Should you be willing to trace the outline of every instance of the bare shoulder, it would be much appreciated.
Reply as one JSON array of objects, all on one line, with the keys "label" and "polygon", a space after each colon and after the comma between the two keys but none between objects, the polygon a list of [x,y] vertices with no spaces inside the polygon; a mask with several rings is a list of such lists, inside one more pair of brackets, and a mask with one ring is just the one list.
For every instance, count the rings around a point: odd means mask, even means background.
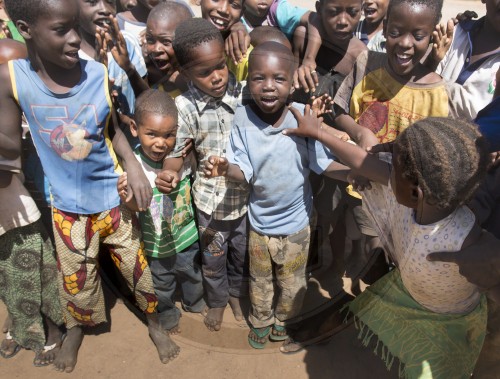
[{"label": "bare shoulder", "polygon": [[25,44],[8,38],[0,39],[0,63],[4,63],[10,60],[25,58],[27,57],[27,50]]},{"label": "bare shoulder", "polygon": [[10,73],[8,65],[8,63],[2,63],[4,64],[0,64],[0,82],[5,84],[0,86],[0,94],[1,98],[5,99],[6,96],[11,98],[12,94],[12,86],[7,84],[10,83]]}]

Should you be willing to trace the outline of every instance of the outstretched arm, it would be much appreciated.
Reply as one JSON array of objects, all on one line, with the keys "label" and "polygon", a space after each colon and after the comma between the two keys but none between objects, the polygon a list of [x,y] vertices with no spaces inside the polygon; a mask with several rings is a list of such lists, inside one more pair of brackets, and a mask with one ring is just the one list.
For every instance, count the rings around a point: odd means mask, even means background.
[{"label": "outstretched arm", "polygon": [[343,111],[339,106],[335,106],[335,115],[336,113],[335,122],[336,126],[347,133],[356,144],[365,149],[371,146],[378,144],[378,140],[374,134],[368,129],[356,123],[352,117],[348,114]]},{"label": "outstretched arm", "polygon": [[318,118],[315,112],[311,112],[310,106],[306,105],[303,116],[297,108],[289,107],[290,110],[297,120],[299,126],[295,129],[287,129],[282,132],[287,135],[295,135],[313,138],[319,141],[332,150],[333,154],[342,162],[351,168],[357,174],[363,176],[372,181],[387,185],[390,178],[390,165],[367,153],[363,148],[344,141],[339,138],[327,128],[322,128],[322,117]]},{"label": "outstretched arm", "polygon": [[234,164],[228,162],[227,158],[215,156],[209,156],[208,160],[202,163],[204,173],[207,178],[211,178],[221,176],[223,176],[234,181],[240,182],[244,182],[246,180],[244,175],[238,165]]},{"label": "outstretched arm", "polygon": [[16,159],[20,156],[21,150],[21,111],[16,101],[15,101],[10,83],[10,76],[7,63],[0,66],[0,88],[0,114],[2,115],[0,118],[0,155],[7,159],[12,160]]}]

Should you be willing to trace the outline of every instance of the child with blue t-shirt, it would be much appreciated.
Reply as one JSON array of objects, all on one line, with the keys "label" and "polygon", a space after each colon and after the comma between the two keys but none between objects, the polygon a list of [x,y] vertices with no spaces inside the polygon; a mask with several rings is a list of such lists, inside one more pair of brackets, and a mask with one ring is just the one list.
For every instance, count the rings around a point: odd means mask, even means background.
[{"label": "child with blue t-shirt", "polygon": [[[182,178],[176,188],[168,194],[163,194],[156,188],[155,181],[157,174],[162,170],[163,160],[174,148],[176,139],[178,115],[174,100],[165,91],[149,90],[141,94],[136,102],[135,121],[131,121],[131,134],[139,139],[140,145],[133,151],[153,189],[153,197],[147,210],[138,213],[145,250],[152,275],[155,291],[158,297],[158,311],[161,326],[173,335],[181,332],[178,325],[181,314],[172,299],[178,283],[182,291],[182,306],[185,311],[199,313],[205,308],[200,262],[200,248],[198,234],[191,197],[191,185],[190,170],[183,170]],[[134,197],[128,199],[127,184],[127,174],[123,173],[118,183],[118,191],[123,202],[133,211],[139,211]],[[185,159],[185,164],[189,165],[189,161]]]},{"label": "child with blue t-shirt", "polygon": [[[252,307],[249,320],[252,325],[248,338],[249,345],[257,349],[264,348],[268,338],[273,341],[285,341],[288,337],[287,327],[300,313],[307,286],[306,269],[310,236],[310,219],[312,208],[312,193],[308,177],[311,170],[319,174],[324,173],[341,178],[340,172],[335,172],[341,165],[333,161],[321,145],[315,143],[312,139],[288,138],[281,133],[284,129],[297,127],[297,123],[292,113],[288,111],[288,106],[303,110],[303,106],[298,104],[286,105],[293,90],[293,76],[295,61],[290,48],[276,42],[266,42],[256,47],[250,55],[248,85],[253,100],[249,105],[237,107],[225,157],[210,156],[204,164],[206,177],[224,176],[227,181],[248,183],[251,187],[248,211],[251,229],[249,235],[250,279],[250,298]],[[273,302],[275,294],[274,279],[279,289],[275,308]]]}]

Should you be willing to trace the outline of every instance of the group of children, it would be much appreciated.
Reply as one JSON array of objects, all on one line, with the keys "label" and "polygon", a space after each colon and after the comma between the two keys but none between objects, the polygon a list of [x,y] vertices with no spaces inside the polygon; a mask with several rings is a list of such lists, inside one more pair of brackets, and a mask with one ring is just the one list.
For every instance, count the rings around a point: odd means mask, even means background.
[{"label": "group of children", "polygon": [[[0,348],[0,355],[12,358],[22,347],[35,350],[35,366],[54,364],[59,371],[71,372],[76,364],[84,328],[107,321],[97,256],[108,252],[146,316],[149,332],[163,364],[178,356],[179,348],[170,336],[180,333],[180,311],[175,304],[175,290],[179,286],[183,311],[202,313],[208,330],[220,331],[227,303],[238,321],[245,318],[241,299],[250,296],[248,344],[254,348],[263,349],[268,340],[283,341],[281,352],[292,352],[298,345],[293,338],[307,290],[307,269],[314,209],[333,230],[333,239],[345,239],[345,234],[334,234],[349,208],[361,233],[366,236],[366,257],[380,247],[396,267],[348,305],[367,342],[376,334],[389,370],[395,356],[405,377],[468,377],[473,371],[486,335],[487,318],[498,317],[498,308],[491,300],[489,316],[481,289],[493,288],[491,299],[498,299],[498,280],[472,284],[460,273],[458,264],[431,261],[430,253],[473,249],[484,243],[476,217],[467,205],[491,167],[489,153],[499,135],[485,126],[485,138],[474,123],[490,125],[498,119],[498,106],[478,112],[494,99],[500,63],[499,1],[485,0],[487,13],[482,20],[466,20],[440,34],[442,0],[318,0],[315,13],[289,4],[287,0],[201,0],[201,19],[182,1],[138,0],[136,5],[116,15],[115,0],[5,0],[7,13],[26,43],[12,47],[18,54],[2,54],[0,98],[0,196],[2,207],[0,222],[2,298],[9,312],[9,333]],[[55,251],[35,204],[22,182],[21,143],[23,114],[48,183]],[[313,172],[324,182],[320,189],[311,184]],[[490,328],[489,340],[497,341],[498,329]]]}]

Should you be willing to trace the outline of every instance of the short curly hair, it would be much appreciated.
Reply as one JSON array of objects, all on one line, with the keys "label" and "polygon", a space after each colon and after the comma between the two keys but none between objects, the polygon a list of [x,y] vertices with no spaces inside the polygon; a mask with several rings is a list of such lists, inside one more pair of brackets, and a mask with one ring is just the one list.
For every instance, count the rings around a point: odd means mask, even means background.
[{"label": "short curly hair", "polygon": [[173,47],[177,61],[181,67],[184,67],[191,63],[192,65],[192,53],[194,49],[207,42],[216,41],[224,48],[224,41],[220,32],[210,21],[200,18],[193,18],[185,21],[178,26],[175,31],[175,35],[173,43]]},{"label": "short curly hair", "polygon": [[140,127],[143,122],[145,114],[156,114],[165,117],[171,117],[177,124],[178,118],[178,112],[174,100],[168,93],[159,90],[149,89],[140,94],[136,101],[134,117],[136,124]]},{"label": "short curly hair", "polygon": [[386,17],[388,20],[392,9],[399,5],[403,4],[407,4],[412,6],[419,5],[424,6],[430,8],[434,12],[435,18],[435,24],[438,24],[441,19],[442,15],[443,0],[390,0],[387,11]]},{"label": "short curly hair", "polygon": [[427,118],[413,124],[399,135],[395,142],[399,151],[397,158],[399,166],[403,169],[402,176],[406,179],[418,184],[428,202],[440,209],[454,209],[470,199],[486,174],[488,163],[488,145],[486,140],[481,134],[475,124],[469,122],[448,118]]},{"label": "short curly hair", "polygon": [[24,21],[31,25],[35,24],[39,16],[48,14],[52,8],[51,4],[62,1],[64,0],[35,0],[37,1],[29,0],[4,0],[5,7],[10,18],[15,24],[19,21]]}]

